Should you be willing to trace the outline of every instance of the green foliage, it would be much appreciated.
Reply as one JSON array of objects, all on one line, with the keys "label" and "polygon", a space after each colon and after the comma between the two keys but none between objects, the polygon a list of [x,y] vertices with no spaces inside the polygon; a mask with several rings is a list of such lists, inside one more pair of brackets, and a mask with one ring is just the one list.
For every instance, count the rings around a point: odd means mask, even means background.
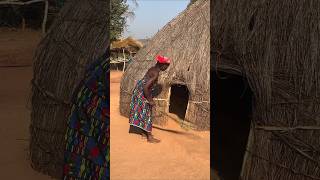
[{"label": "green foliage", "polygon": [[110,29],[110,35],[111,41],[118,39],[119,39],[124,30],[126,26],[128,14],[134,14],[131,12],[129,12],[129,6],[130,5],[126,4],[127,0],[111,0],[111,7],[110,24],[111,22]]}]

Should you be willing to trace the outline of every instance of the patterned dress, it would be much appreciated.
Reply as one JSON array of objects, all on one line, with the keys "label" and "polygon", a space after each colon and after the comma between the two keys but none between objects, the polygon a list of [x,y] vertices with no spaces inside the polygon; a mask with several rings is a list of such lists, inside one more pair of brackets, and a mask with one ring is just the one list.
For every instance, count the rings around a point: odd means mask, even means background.
[{"label": "patterned dress", "polygon": [[69,117],[67,130],[65,138],[66,142],[65,151],[65,155],[63,171],[63,180],[72,179],[81,179],[104,180],[109,179],[110,175],[109,170],[110,170],[109,161],[109,114],[110,109],[109,94],[109,61],[102,58],[93,63],[87,72],[86,78],[84,80],[80,85],[74,95],[73,106]]},{"label": "patterned dress", "polygon": [[129,125],[137,127],[147,132],[151,132],[152,130],[152,117],[151,119],[152,113],[152,106],[148,103],[146,98],[144,94],[143,87],[148,80],[146,75],[144,78],[138,81],[133,92],[132,99],[130,105]]}]

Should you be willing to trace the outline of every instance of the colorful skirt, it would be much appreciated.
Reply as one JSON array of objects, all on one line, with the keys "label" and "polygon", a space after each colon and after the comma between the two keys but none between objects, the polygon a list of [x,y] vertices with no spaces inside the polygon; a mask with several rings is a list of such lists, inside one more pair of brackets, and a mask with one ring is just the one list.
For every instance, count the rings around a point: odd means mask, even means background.
[{"label": "colorful skirt", "polygon": [[152,109],[151,105],[147,102],[147,100],[144,95],[143,90],[143,86],[145,82],[145,80],[143,79],[138,81],[135,88],[133,92],[132,99],[130,105],[129,125],[137,127],[147,132],[151,132],[152,130],[152,117],[151,119],[152,113]]},{"label": "colorful skirt", "polygon": [[85,79],[78,88],[73,99],[73,104],[70,116],[69,115],[67,130],[65,137],[66,142],[65,151],[63,173],[63,179],[85,179],[104,180],[109,179],[110,175],[109,156],[109,120],[110,116],[109,111],[110,111],[109,84],[109,62],[106,60],[100,61],[94,63],[94,66],[88,71]]}]

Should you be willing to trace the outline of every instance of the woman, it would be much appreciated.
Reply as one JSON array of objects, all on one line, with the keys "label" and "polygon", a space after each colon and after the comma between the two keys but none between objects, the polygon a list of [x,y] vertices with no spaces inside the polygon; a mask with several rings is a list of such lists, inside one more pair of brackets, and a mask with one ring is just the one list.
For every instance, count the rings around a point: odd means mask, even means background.
[{"label": "woman", "polygon": [[75,92],[73,99],[73,104],[69,118],[65,140],[66,140],[64,166],[63,169],[63,180],[76,179],[87,179],[104,180],[109,179],[109,107],[109,73],[108,50],[107,53],[96,61],[91,66],[87,71],[85,79],[79,86]]},{"label": "woman", "polygon": [[142,79],[138,81],[135,88],[133,92],[132,100],[130,104],[130,113],[129,120],[130,128],[129,132],[137,131],[136,128],[140,128],[142,130],[141,134],[146,136],[148,142],[152,143],[156,143],[160,142],[151,135],[152,128],[152,109],[155,105],[152,95],[152,90],[156,83],[158,79],[160,71],[165,71],[168,67],[171,61],[167,57],[161,56],[156,57],[157,62],[155,66],[150,68]]}]

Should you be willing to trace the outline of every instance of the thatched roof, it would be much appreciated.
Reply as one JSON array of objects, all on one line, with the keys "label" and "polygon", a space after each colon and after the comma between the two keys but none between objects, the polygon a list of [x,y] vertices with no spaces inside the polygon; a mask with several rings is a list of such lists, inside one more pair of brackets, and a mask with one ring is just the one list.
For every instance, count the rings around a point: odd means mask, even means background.
[{"label": "thatched roof", "polygon": [[139,39],[139,41],[143,44],[145,45],[143,46],[146,46],[150,39]]},{"label": "thatched roof", "polygon": [[[187,86],[190,94],[189,104],[186,116],[186,120],[196,124],[197,127],[202,129],[209,128],[210,120],[209,115],[210,103],[210,87],[209,83],[210,71],[210,52],[209,17],[209,0],[199,0],[180,14],[161,29],[148,43],[143,49],[139,50],[133,61],[124,74],[121,83],[120,108],[121,114],[128,115],[128,104],[131,99],[131,94],[135,85],[135,81],[142,78],[148,69],[155,64],[154,58],[157,54],[161,54],[170,58],[172,62],[168,70],[161,74],[158,82],[164,85],[164,92],[157,98],[168,100],[168,95],[170,84],[181,84]],[[164,113],[169,102],[159,100],[156,115],[155,123],[164,123],[166,118],[160,119],[159,113]]]},{"label": "thatched roof", "polygon": [[131,37],[127,37],[129,38],[121,39],[123,40],[113,41],[111,44],[111,49],[123,48],[134,47],[138,49],[141,49],[143,46],[143,44],[139,41]]},{"label": "thatched roof", "polygon": [[64,150],[64,140],[68,117],[70,112],[72,95],[80,81],[84,78],[85,72],[88,65],[102,55],[106,51],[109,44],[109,38],[108,27],[109,21],[107,9],[108,5],[106,1],[94,0],[69,0],[63,7],[51,28],[38,46],[34,59],[34,76],[32,82],[32,106],[30,132],[31,133],[30,150],[30,158],[32,163],[32,167],[37,170],[61,179]]},{"label": "thatched roof", "polygon": [[213,1],[211,9],[212,21],[211,25],[212,35],[212,68],[235,74],[243,74],[247,78],[255,100],[251,131],[241,179],[279,179],[302,180],[320,179],[320,108],[319,104],[320,90],[320,58],[319,53],[320,43],[320,2],[315,0],[305,1],[296,1],[292,0],[284,1],[241,0],[237,1]]}]

